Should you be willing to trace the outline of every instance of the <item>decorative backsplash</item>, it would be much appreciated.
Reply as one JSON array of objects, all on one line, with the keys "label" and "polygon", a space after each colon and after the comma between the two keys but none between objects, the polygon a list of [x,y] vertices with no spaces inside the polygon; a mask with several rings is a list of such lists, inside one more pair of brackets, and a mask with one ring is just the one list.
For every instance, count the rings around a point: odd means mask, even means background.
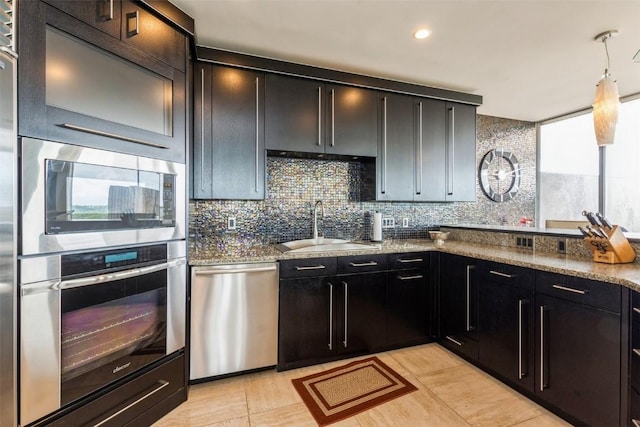
[{"label": "decorative backsplash", "polygon": [[[499,204],[488,199],[476,184],[477,202],[448,203],[372,202],[361,200],[360,191],[365,167],[359,162],[268,157],[267,164],[266,199],[262,201],[194,200],[190,201],[190,244],[192,250],[241,250],[259,244],[269,244],[312,237],[313,206],[317,200],[323,200],[324,218],[318,220],[318,230],[327,237],[367,240],[371,238],[372,215],[377,211],[394,220],[395,227],[383,230],[383,239],[428,238],[428,229],[441,224],[472,223],[517,225],[522,217],[532,218],[535,212],[536,142],[535,124],[485,116],[477,116],[477,164],[486,152],[494,148],[503,148],[515,154],[523,168],[521,189],[514,199]],[[228,217],[236,218],[236,230],[227,230]],[[409,226],[402,227],[405,217]]]}]

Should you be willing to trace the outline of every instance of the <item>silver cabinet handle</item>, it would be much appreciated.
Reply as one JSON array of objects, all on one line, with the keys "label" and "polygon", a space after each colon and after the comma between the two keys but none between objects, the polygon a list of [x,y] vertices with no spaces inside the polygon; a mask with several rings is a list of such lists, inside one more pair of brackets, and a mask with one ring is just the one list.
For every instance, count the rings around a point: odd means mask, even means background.
[{"label": "silver cabinet handle", "polygon": [[633,426],[636,427],[640,427],[640,421],[636,420],[637,419],[632,419]]},{"label": "silver cabinet handle", "polygon": [[[137,10],[132,13],[127,14],[127,36],[129,37],[140,34],[139,33],[139,11]],[[135,28],[131,31],[130,23],[132,19],[135,20]]]},{"label": "silver cabinet handle", "polygon": [[158,383],[160,385],[150,392],[141,397],[103,420],[96,424],[94,424],[94,427],[98,427],[108,422],[121,414],[125,412],[134,406],[140,403],[154,394],[158,392],[169,385],[170,383],[161,379]]},{"label": "silver cabinet handle", "polygon": [[335,90],[331,88],[331,146],[334,147],[335,145]]},{"label": "silver cabinet handle", "polygon": [[205,269],[195,269],[194,272],[195,275],[204,275],[227,274],[255,273],[262,272],[267,272],[274,271],[278,268],[275,266],[271,266],[267,267],[245,268],[227,269],[217,268]]},{"label": "silver cabinet handle", "polygon": [[169,147],[161,144],[149,142],[144,140],[124,136],[113,133],[107,132],[102,131],[67,123],[63,123],[58,126],[68,129],[79,131],[96,135],[101,136],[112,138],[134,143],[153,147],[163,149],[168,149]]},{"label": "silver cabinet handle", "polygon": [[321,133],[322,127],[322,87],[319,86],[318,89],[318,144],[316,145],[321,146],[322,144],[322,131]]},{"label": "silver cabinet handle", "polygon": [[[518,378],[521,379],[526,378],[527,374],[523,368],[524,364],[523,361],[523,337],[524,333],[523,328],[523,306],[528,305],[529,301],[526,299],[520,299],[518,302]],[[526,364],[528,367],[528,362]]]},{"label": "silver cabinet handle", "polygon": [[295,266],[295,270],[300,271],[311,270],[316,270],[323,269],[327,268],[323,265],[318,265],[316,266]]},{"label": "silver cabinet handle", "polygon": [[381,192],[382,194],[386,193],[387,163],[387,99],[386,95],[383,99],[383,138],[382,151],[381,180]]},{"label": "silver cabinet handle", "polygon": [[416,177],[416,194],[421,194],[422,190],[423,166],[423,103],[419,101],[419,117],[418,140],[417,168],[418,173]]},{"label": "silver cabinet handle", "polygon": [[415,280],[424,278],[424,276],[422,275],[414,275],[412,276],[397,276],[399,280],[403,281],[408,280]]},{"label": "silver cabinet handle", "polygon": [[634,307],[633,310],[634,312],[639,313],[640,313],[640,308]]},{"label": "silver cabinet handle", "polygon": [[470,271],[475,268],[473,265],[467,265],[466,268],[466,323],[466,331],[471,331],[472,327],[470,317]]},{"label": "silver cabinet handle", "polygon": [[256,107],[256,117],[255,145],[255,192],[258,193],[259,191],[259,153],[260,155],[259,148],[259,77],[256,77],[255,79],[256,97],[255,95]]},{"label": "silver cabinet handle", "polygon": [[343,281],[344,289],[344,339],[343,343],[345,349],[348,345],[348,283]]},{"label": "silver cabinet handle", "polygon": [[492,270],[488,273],[502,277],[509,278],[513,278],[517,276],[509,274],[508,274]]},{"label": "silver cabinet handle", "polygon": [[362,267],[373,266],[377,266],[378,264],[377,262],[373,261],[368,261],[370,262],[358,263],[350,262],[349,265],[353,267]]},{"label": "silver cabinet handle", "polygon": [[546,306],[540,306],[540,384],[539,388],[541,392],[546,388],[545,379],[545,362],[544,364],[545,356],[545,321],[544,317],[545,317]]},{"label": "silver cabinet handle", "polygon": [[333,339],[332,341],[333,335],[333,284],[329,282],[329,291],[330,289],[329,298],[329,342],[328,344],[329,350],[332,350],[333,344]]},{"label": "silver cabinet handle", "polygon": [[412,263],[421,262],[425,261],[421,258],[415,258],[411,259],[399,259],[398,261],[401,263]]},{"label": "silver cabinet handle", "polygon": [[640,349],[635,349],[634,347],[633,352],[633,353],[637,355],[638,356],[640,356]]},{"label": "silver cabinet handle", "polygon": [[449,158],[447,164],[448,171],[447,172],[448,181],[447,184],[447,195],[453,195],[454,193],[455,159],[455,110],[453,106],[448,109],[449,122],[448,149],[449,154]]},{"label": "silver cabinet handle", "polygon": [[204,164],[205,152],[205,93],[205,70],[203,66],[201,69],[201,95],[201,114],[200,121],[201,119],[200,155],[201,168],[200,173],[200,177],[201,191],[204,192],[204,176],[205,168]]},{"label": "silver cabinet handle", "polygon": [[552,285],[553,288],[561,290],[578,294],[583,295],[584,295],[588,292],[587,291],[581,290],[563,286],[564,285],[553,284],[555,285]]},{"label": "silver cabinet handle", "polygon": [[446,336],[446,339],[450,341],[459,346],[463,346],[463,344],[455,339],[449,336]]}]

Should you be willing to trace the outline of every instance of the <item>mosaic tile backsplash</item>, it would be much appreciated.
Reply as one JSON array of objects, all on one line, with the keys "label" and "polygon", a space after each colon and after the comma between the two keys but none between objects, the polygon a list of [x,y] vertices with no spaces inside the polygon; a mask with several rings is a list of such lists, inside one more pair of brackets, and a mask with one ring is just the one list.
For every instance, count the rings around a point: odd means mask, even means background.
[{"label": "mosaic tile backsplash", "polygon": [[[313,206],[317,200],[323,200],[324,216],[319,216],[318,227],[320,234],[327,237],[366,240],[371,239],[372,214],[377,211],[395,220],[395,227],[383,230],[383,239],[428,238],[428,229],[443,224],[467,223],[517,225],[522,217],[532,218],[535,211],[535,187],[536,137],[535,124],[486,116],[477,116],[477,165],[485,153],[494,148],[503,148],[514,153],[523,167],[521,189],[514,199],[504,203],[496,203],[486,198],[476,182],[477,202],[440,203],[378,202],[363,201],[360,195],[365,167],[359,162],[298,159],[271,157],[267,158],[267,195],[264,201],[208,200],[194,200],[190,201],[189,226],[191,250],[241,250],[255,245],[276,243],[312,237]],[[236,217],[236,230],[227,230],[228,217]],[[409,226],[403,227],[405,217]]]}]

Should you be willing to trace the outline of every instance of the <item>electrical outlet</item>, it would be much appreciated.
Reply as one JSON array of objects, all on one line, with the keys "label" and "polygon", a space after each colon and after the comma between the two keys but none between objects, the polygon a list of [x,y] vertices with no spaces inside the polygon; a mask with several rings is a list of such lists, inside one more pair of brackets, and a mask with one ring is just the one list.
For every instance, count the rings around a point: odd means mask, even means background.
[{"label": "electrical outlet", "polygon": [[234,217],[228,217],[227,220],[227,229],[230,230],[235,230],[236,228],[237,223],[236,222],[236,218]]},{"label": "electrical outlet", "polygon": [[404,228],[408,228],[409,226],[409,219],[407,218],[403,218],[402,221],[402,227]]},{"label": "electrical outlet", "polygon": [[388,218],[390,217],[384,218],[383,216],[382,223],[382,228],[394,228],[395,226],[395,222],[394,218]]},{"label": "electrical outlet", "polygon": [[524,248],[533,249],[534,241],[533,242],[533,237],[516,237],[516,247],[520,248]]}]

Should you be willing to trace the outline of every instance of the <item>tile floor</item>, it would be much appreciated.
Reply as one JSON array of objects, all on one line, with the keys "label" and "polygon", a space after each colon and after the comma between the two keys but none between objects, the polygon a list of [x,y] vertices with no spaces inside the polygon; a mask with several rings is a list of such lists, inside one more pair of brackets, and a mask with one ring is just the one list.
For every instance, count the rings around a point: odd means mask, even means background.
[{"label": "tile floor", "polygon": [[[418,391],[405,395],[350,418],[331,425],[337,427],[402,426],[429,426],[554,427],[570,425],[437,344],[427,344],[376,354],[380,359],[418,387]],[[201,426],[253,427],[260,426],[316,426],[315,422],[291,384],[292,379],[341,365],[348,361],[343,360],[336,362],[282,372],[271,370],[209,382],[191,386],[188,400],[156,423],[152,427]]]}]

